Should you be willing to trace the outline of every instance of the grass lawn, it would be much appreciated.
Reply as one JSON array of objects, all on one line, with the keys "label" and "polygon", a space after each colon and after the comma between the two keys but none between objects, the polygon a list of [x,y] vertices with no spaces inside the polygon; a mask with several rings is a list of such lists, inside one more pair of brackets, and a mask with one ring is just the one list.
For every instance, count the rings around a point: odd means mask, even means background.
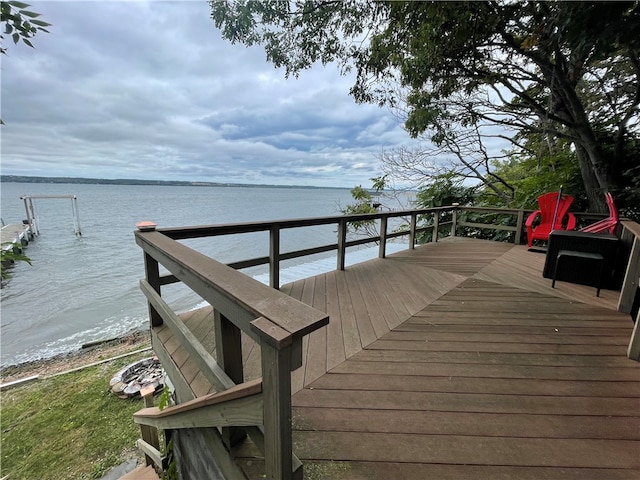
[{"label": "grass lawn", "polygon": [[142,399],[128,400],[118,398],[109,392],[109,381],[119,369],[139,359],[150,355],[146,352],[113,361],[76,372],[41,380],[2,392],[0,408],[1,442],[1,463],[0,478],[9,474],[10,480],[81,479],[98,479],[113,467],[130,458],[139,456],[134,446],[136,439],[140,438],[140,429],[133,421],[132,414],[142,407]]}]

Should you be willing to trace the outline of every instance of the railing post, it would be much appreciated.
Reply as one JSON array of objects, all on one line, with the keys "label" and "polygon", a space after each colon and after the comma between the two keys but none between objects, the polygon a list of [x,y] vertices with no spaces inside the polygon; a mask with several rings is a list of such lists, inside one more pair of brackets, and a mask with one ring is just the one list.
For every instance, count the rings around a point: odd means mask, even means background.
[{"label": "railing post", "polygon": [[456,236],[457,225],[458,203],[453,203],[452,222],[451,230],[450,234],[451,238]]},{"label": "railing post", "polygon": [[[161,293],[160,280],[159,265],[157,261],[145,252],[144,257],[145,273],[147,281],[153,289],[160,295]],[[154,327],[164,324],[162,318],[149,302],[148,306],[149,310],[149,317],[151,326]]]},{"label": "railing post", "polygon": [[640,361],[640,310],[636,316],[634,327],[631,336],[630,342],[628,346],[627,353],[628,358],[636,361]]},{"label": "railing post", "polygon": [[439,211],[434,211],[433,214],[433,225],[432,242],[437,242],[438,240],[439,224]]},{"label": "railing post", "polygon": [[524,219],[524,210],[520,209],[518,212],[516,229],[514,243],[515,245],[519,245],[521,243],[521,239]]},{"label": "railing post", "polygon": [[412,213],[411,216],[410,223],[409,242],[409,246],[410,250],[415,248],[416,237],[417,215],[416,213]]},{"label": "railing post", "polygon": [[383,216],[380,220],[380,235],[379,254],[379,258],[386,258],[386,244],[387,228],[388,220],[387,216]]},{"label": "railing post", "polygon": [[267,480],[289,480],[293,478],[292,446],[291,391],[291,345],[278,349],[265,342],[261,342],[261,347],[264,405],[265,472]]},{"label": "railing post", "polygon": [[[159,451],[160,446],[158,432],[157,428],[147,425],[140,425],[142,440],[155,449]],[[145,408],[154,407],[154,387],[148,386],[140,392],[143,398]],[[147,466],[155,466],[154,459],[145,453],[145,462]]]},{"label": "railing post", "polygon": [[346,241],[347,231],[347,223],[345,219],[341,218],[338,223],[338,236],[337,243],[338,247],[337,256],[337,270],[345,270]]},{"label": "railing post", "polygon": [[278,224],[273,224],[270,229],[270,245],[269,249],[270,271],[270,285],[272,288],[279,289],[280,259],[280,228]]},{"label": "railing post", "polygon": [[[234,383],[239,384],[244,382],[243,361],[242,355],[241,330],[225,317],[218,311],[214,309],[215,342],[216,346],[216,361]],[[230,449],[244,439],[246,435],[245,431],[241,428],[237,427],[226,427],[222,429],[222,439],[226,446]]]},{"label": "railing post", "polygon": [[636,293],[639,287],[640,267],[640,238],[635,236],[625,228],[622,233],[622,237],[623,241],[632,238],[631,248],[623,283],[621,289],[617,310],[624,313],[630,313],[632,308]]}]

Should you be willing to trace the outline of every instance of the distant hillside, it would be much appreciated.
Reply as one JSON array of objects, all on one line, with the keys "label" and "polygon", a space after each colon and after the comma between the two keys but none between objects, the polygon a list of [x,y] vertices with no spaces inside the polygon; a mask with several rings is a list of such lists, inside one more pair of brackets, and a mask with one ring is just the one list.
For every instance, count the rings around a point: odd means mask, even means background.
[{"label": "distant hillside", "polygon": [[152,180],[130,179],[111,179],[89,178],[65,177],[48,177],[28,176],[6,175],[0,175],[0,182],[9,183],[44,183],[67,184],[91,184],[114,185],[145,185],[174,186],[237,187],[285,188],[337,188],[335,187],[292,186],[257,184],[246,184],[193,181],[170,181]]}]

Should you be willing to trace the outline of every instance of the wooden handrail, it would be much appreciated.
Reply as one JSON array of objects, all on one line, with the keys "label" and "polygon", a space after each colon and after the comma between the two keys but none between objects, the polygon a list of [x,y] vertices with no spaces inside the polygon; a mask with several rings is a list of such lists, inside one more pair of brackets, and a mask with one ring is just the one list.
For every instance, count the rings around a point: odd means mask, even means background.
[{"label": "wooden handrail", "polygon": [[243,274],[207,256],[173,240],[159,231],[143,232],[138,231],[135,235],[136,241],[146,253],[162,265],[176,277],[232,321],[236,326],[259,342],[260,338],[254,333],[249,324],[258,317],[265,317],[289,333],[297,340],[328,323],[328,316],[324,313],[262,284]]},{"label": "wooden handrail", "polygon": [[134,421],[139,424],[152,426],[163,429],[235,426],[257,426],[263,424],[262,397],[262,379],[256,379],[230,388],[222,392],[210,394],[161,410],[157,407],[150,407],[140,410],[134,414]]},{"label": "wooden handrail", "polygon": [[[144,250],[146,277],[140,282],[141,288],[148,300],[152,327],[167,324],[175,337],[196,362],[199,369],[220,393],[185,402],[162,413],[155,409],[147,409],[139,412],[135,418],[136,423],[171,429],[184,428],[223,427],[223,442],[232,442],[235,428],[246,426],[250,435],[259,437],[256,443],[264,446],[265,470],[269,478],[290,479],[301,478],[301,464],[292,452],[291,423],[291,371],[302,365],[302,337],[328,324],[328,315],[304,304],[182,244],[159,231],[136,231],[136,242]],[[181,281],[215,308],[217,360],[207,351],[162,298],[162,286],[175,281]],[[245,332],[261,346],[262,384],[243,384],[242,356],[239,332]],[[159,274],[160,265],[171,273],[170,281],[163,280]],[[272,241],[278,242],[279,230],[272,227]],[[274,250],[272,262],[278,262],[277,254]]]},{"label": "wooden handrail", "polygon": [[[640,225],[635,222],[624,220],[621,223],[621,232],[620,236],[622,240],[629,248],[629,257],[619,299],[618,310],[625,313],[632,313],[634,303],[640,290]],[[640,362],[640,310],[634,314],[636,315],[634,327],[627,351],[627,357]]]},{"label": "wooden handrail", "polygon": [[[417,233],[431,231],[436,232],[433,236],[433,241],[437,241],[437,233],[443,227],[451,226],[450,235],[456,236],[456,227],[470,227],[515,232],[514,241],[519,244],[522,233],[522,221],[525,211],[516,209],[502,209],[486,207],[451,206],[438,207],[323,217],[215,225],[160,228],[156,230],[174,240],[264,232],[270,232],[269,255],[231,262],[227,264],[231,268],[242,269],[269,264],[270,287],[278,289],[280,276],[279,265],[283,261],[331,251],[337,251],[337,269],[344,270],[346,250],[351,247],[373,243],[378,243],[380,259],[386,255],[386,241],[403,236],[409,236],[409,248],[413,248]],[[280,234],[282,230],[317,226],[336,225],[338,234],[336,243],[287,252],[280,252]],[[516,217],[516,226],[492,224],[468,223],[457,219],[457,212],[467,212],[504,214]],[[380,234],[375,236],[353,239],[347,239],[348,224],[355,222],[374,221],[380,220]],[[407,218],[409,225],[408,229],[388,232],[388,221],[393,218]],[[417,217],[433,215],[434,224],[430,226],[417,227]],[[438,214],[451,211],[454,217],[452,222],[441,222]],[[160,279],[161,284],[175,283],[178,279],[173,274]]]},{"label": "wooden handrail", "polygon": [[222,403],[258,394],[262,392],[262,378],[252,380],[242,384],[236,385],[224,391],[210,394],[173,406],[161,410],[157,407],[151,407],[140,410],[134,414],[134,418],[162,418],[209,406],[218,405]]}]

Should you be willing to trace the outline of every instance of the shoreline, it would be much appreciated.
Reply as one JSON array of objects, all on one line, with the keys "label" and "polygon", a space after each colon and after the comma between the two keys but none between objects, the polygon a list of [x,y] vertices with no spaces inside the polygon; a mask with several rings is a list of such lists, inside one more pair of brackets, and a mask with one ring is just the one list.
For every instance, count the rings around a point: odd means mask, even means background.
[{"label": "shoreline", "polygon": [[46,359],[36,360],[0,368],[0,384],[4,384],[17,381],[35,376],[47,377],[73,369],[85,366],[101,360],[107,360],[113,357],[143,348],[151,345],[149,331],[136,331],[117,338],[98,343],[70,352],[62,354]]}]

